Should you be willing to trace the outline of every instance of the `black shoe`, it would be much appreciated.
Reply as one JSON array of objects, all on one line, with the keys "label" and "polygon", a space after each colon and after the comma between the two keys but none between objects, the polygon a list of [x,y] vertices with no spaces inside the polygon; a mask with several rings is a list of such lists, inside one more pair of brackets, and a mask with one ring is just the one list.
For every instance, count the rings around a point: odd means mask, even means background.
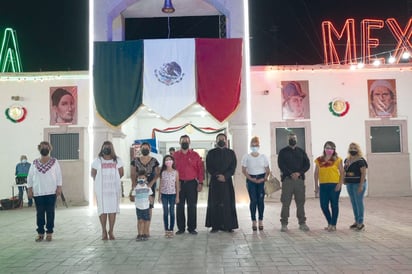
[{"label": "black shoe", "polygon": [[174,234],[178,235],[182,234],[186,231],[183,230],[179,230]]},{"label": "black shoe", "polygon": [[229,233],[233,233],[235,231],[233,229],[232,229],[225,230]]},{"label": "black shoe", "polygon": [[361,231],[365,229],[365,225],[363,224],[358,224],[356,228],[356,231]]},{"label": "black shoe", "polygon": [[216,229],[213,229],[209,232],[212,233],[216,233],[220,230]]},{"label": "black shoe", "polygon": [[356,229],[358,225],[359,224],[355,223],[353,224],[348,228],[352,229]]},{"label": "black shoe", "polygon": [[195,230],[190,231],[188,232],[193,235],[197,235],[199,233]]}]

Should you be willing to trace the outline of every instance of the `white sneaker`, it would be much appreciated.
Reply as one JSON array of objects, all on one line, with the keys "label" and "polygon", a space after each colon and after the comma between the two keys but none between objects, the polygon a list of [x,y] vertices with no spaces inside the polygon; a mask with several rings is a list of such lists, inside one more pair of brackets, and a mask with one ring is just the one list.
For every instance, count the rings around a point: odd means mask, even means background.
[{"label": "white sneaker", "polygon": [[308,226],[305,224],[301,224],[300,226],[299,224],[299,229],[303,231],[305,231],[305,232],[310,230]]}]

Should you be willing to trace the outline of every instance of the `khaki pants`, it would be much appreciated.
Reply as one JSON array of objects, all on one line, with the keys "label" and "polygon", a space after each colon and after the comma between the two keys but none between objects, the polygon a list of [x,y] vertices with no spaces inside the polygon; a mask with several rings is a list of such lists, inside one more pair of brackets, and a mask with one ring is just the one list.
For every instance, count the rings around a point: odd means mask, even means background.
[{"label": "khaki pants", "polygon": [[305,201],[305,187],[304,180],[300,179],[294,180],[287,176],[282,183],[282,189],[281,198],[282,206],[281,213],[281,217],[280,221],[282,225],[287,225],[289,216],[290,206],[293,197],[294,195],[297,210],[296,215],[298,219],[299,224],[305,224],[306,220],[304,207]]}]

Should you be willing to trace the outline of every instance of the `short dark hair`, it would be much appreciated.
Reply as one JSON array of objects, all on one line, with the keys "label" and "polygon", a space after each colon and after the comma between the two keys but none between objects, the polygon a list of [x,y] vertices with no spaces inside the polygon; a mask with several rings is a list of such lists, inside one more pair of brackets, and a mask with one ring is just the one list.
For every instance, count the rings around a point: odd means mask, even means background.
[{"label": "short dark hair", "polygon": [[147,175],[146,170],[143,169],[139,169],[137,173],[137,176],[143,176],[147,177]]},{"label": "short dark hair", "polygon": [[190,137],[187,135],[183,135],[181,136],[180,137],[179,142],[184,138],[188,138],[190,142]]},{"label": "short dark hair", "polygon": [[65,89],[61,88],[57,88],[53,93],[51,97],[53,107],[54,106],[58,106],[59,103],[62,97],[66,95],[70,95],[72,98],[73,96],[70,92]]}]

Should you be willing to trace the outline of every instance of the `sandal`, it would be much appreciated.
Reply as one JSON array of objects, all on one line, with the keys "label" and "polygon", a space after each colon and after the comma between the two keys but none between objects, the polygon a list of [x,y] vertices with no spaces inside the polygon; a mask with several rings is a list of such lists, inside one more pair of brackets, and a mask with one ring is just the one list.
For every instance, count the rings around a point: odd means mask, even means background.
[{"label": "sandal", "polygon": [[52,241],[52,234],[47,234],[46,237],[46,241]]},{"label": "sandal", "polygon": [[43,241],[44,237],[44,234],[39,234],[37,237],[36,235],[35,242],[39,242]]},{"label": "sandal", "polygon": [[108,233],[109,237],[110,240],[115,240],[115,236],[114,236],[113,232],[108,231],[110,232]]}]

